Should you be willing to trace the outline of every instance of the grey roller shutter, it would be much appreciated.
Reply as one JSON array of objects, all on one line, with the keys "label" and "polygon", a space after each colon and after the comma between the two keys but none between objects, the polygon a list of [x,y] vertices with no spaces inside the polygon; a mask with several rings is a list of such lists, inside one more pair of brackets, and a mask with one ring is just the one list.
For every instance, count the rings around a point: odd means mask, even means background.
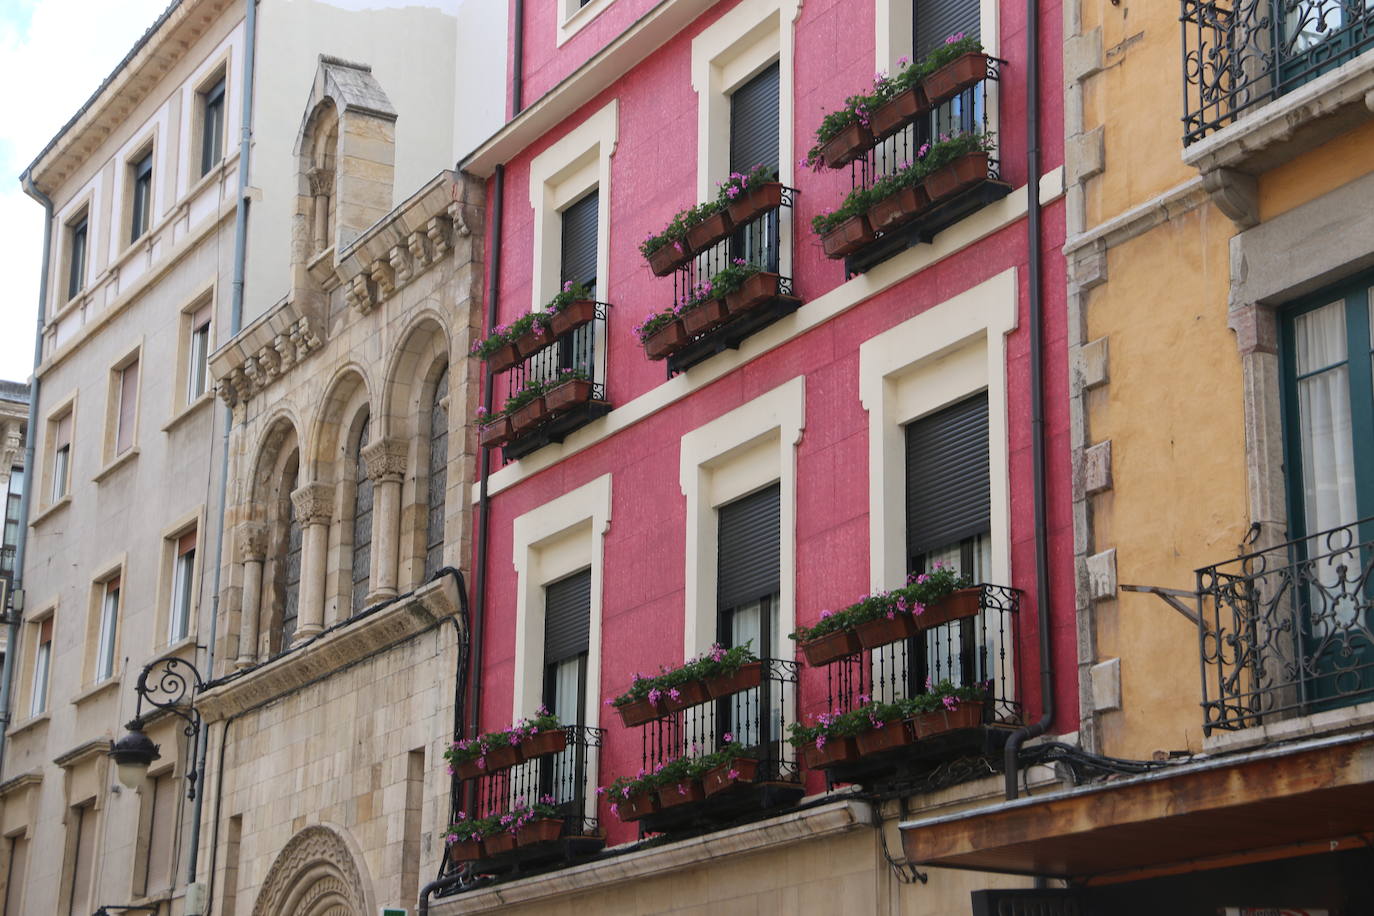
[{"label": "grey roller shutter", "polygon": [[591,577],[590,570],[585,570],[551,584],[545,587],[545,630],[544,659],[545,665],[550,665],[588,653],[591,602],[590,589]]},{"label": "grey roller shutter", "polygon": [[562,211],[561,280],[581,283],[594,290],[597,282],[597,249],[599,192],[594,191]]},{"label": "grey roller shutter", "polygon": [[978,37],[980,33],[980,0],[913,0],[914,6],[913,22],[914,26],[913,43],[915,60],[919,60],[944,43],[947,37],[961,33],[967,37]]},{"label": "grey roller shutter", "polygon": [[907,555],[914,556],[955,543],[990,529],[990,506],[988,402],[985,392],[909,424],[906,428]]},{"label": "grey roller shutter", "polygon": [[780,90],[779,67],[776,62],[735,90],[731,97],[730,167],[732,171],[747,173],[757,165],[766,164],[777,170],[779,163],[779,100]]},{"label": "grey roller shutter", "polygon": [[718,607],[723,609],[733,608],[778,593],[780,581],[780,541],[779,486],[775,485],[721,507],[718,514]]}]

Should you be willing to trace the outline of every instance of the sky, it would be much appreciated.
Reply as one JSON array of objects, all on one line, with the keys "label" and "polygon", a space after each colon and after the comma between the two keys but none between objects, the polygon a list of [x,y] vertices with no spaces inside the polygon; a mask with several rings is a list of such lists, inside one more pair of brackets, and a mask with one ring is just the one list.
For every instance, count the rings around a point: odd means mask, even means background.
[{"label": "sky", "polygon": [[32,372],[33,341],[42,254],[43,207],[23,193],[18,177],[57,132],[68,121],[167,6],[171,0],[0,0],[0,84],[8,88],[0,97],[0,277],[6,278],[4,298],[0,298],[0,379],[25,381]]}]

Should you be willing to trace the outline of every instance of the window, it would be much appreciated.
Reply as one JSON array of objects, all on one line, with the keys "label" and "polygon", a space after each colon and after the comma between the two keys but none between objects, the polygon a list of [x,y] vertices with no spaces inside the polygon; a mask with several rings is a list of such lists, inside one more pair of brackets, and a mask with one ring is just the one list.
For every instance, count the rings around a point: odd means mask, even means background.
[{"label": "window", "polygon": [[363,447],[368,443],[369,421],[364,419],[353,447],[352,454],[355,469],[352,544],[351,584],[352,588],[351,601],[352,612],[356,614],[363,610],[370,587],[370,576],[372,529],[373,484],[367,473],[366,463],[362,456]]},{"label": "window", "polygon": [[133,446],[137,421],[137,410],[139,383],[139,361],[137,357],[116,371],[117,383],[117,400],[115,418],[115,443],[114,452],[116,456],[124,454]]},{"label": "window", "polygon": [[69,490],[72,450],[72,433],[73,413],[69,410],[50,424],[53,431],[53,456],[50,501],[56,503],[68,495]]},{"label": "window", "polygon": [[195,567],[197,547],[197,532],[193,530],[176,539],[173,565],[172,586],[168,638],[169,644],[178,642],[188,636],[194,597]]},{"label": "window", "polygon": [[67,226],[68,274],[67,298],[72,300],[85,286],[88,231],[88,217],[84,212]]},{"label": "window", "polygon": [[96,665],[94,681],[98,683],[110,678],[114,674],[117,649],[117,641],[120,606],[121,579],[117,576],[104,583],[101,587]]},{"label": "window", "polygon": [[[954,35],[976,38],[980,36],[980,0],[914,0],[912,44],[913,50],[912,60],[920,61]],[[927,118],[917,122],[916,139],[917,144],[943,133],[981,129],[982,116],[982,93],[976,85],[939,106]]]},{"label": "window", "polygon": [[[544,589],[545,611],[543,705],[555,715],[562,724],[583,726],[587,723],[587,684],[591,597],[591,570],[587,569],[548,585]],[[556,803],[568,802],[577,797],[582,787],[576,784],[574,760],[578,748],[570,747],[556,757],[540,765],[541,793],[553,796]]]},{"label": "window", "polygon": [[[766,165],[777,171],[779,163],[779,128],[780,66],[776,61],[733,92],[730,101],[730,171],[746,174],[759,165]],[[731,241],[732,256],[757,264],[769,271],[778,272],[780,257],[778,211],[774,209],[749,225],[739,229]]]},{"label": "window", "polygon": [[595,297],[597,281],[597,246],[599,193],[594,190],[563,210],[561,217],[561,282],[581,283],[589,288]]},{"label": "window", "polygon": [[225,79],[221,76],[213,85],[201,94],[200,176],[204,176],[222,159],[225,109]]},{"label": "window", "polygon": [[299,485],[298,457],[292,461],[292,468],[282,495],[285,512],[285,542],[280,575],[282,583],[280,624],[274,639],[273,652],[278,654],[289,649],[298,619],[303,532],[290,495]]},{"label": "window", "polygon": [[28,841],[22,834],[6,838],[7,851],[6,888],[4,896],[4,912],[8,914],[19,914],[23,912],[24,886],[26,876]]},{"label": "window", "polygon": [[208,362],[210,350],[210,330],[212,307],[210,303],[206,303],[190,314],[189,329],[187,376],[187,403],[193,403],[206,392],[209,378]]},{"label": "window", "polygon": [[152,176],[153,154],[149,151],[131,165],[132,191],[130,200],[131,214],[130,243],[135,242],[147,232],[151,223],[152,199]]},{"label": "window", "polygon": [[0,576],[14,577],[14,553],[20,529],[20,509],[24,484],[24,470],[16,467],[11,469],[6,500],[4,521],[3,544],[0,548]]},{"label": "window", "polygon": [[[776,484],[719,508],[717,530],[717,576],[718,642],[727,646],[750,644],[761,657],[770,658],[776,639],[780,585],[780,486]],[[780,740],[780,709],[774,709],[772,728],[767,736],[760,735],[759,688],[747,692],[739,701],[726,705],[724,720],[737,741],[747,747]]]},{"label": "window", "polygon": [[174,889],[175,835],[180,794],[178,776],[169,770],[150,779],[144,802],[150,809],[147,815],[147,834],[146,857],[143,870],[144,881],[143,896],[153,896]]},{"label": "window", "polygon": [[448,393],[448,366],[436,381],[429,412],[428,443],[429,447],[426,540],[426,552],[424,577],[427,581],[442,567],[445,530],[447,467],[448,416],[444,403]]},{"label": "window", "polygon": [[53,617],[49,616],[37,624],[37,639],[35,651],[29,715],[38,716],[46,712],[47,708],[53,629]]},{"label": "window", "polygon": [[96,816],[93,801],[71,808],[68,818],[68,856],[70,864],[66,871],[70,881],[69,890],[68,916],[85,916],[93,910],[91,879],[95,866],[97,833]]}]

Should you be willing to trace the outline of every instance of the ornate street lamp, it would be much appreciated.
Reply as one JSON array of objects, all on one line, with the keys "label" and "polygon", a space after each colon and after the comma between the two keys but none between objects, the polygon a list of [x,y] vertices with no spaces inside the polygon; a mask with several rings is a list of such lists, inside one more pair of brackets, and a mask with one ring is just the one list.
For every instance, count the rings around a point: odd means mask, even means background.
[{"label": "ornate street lamp", "polygon": [[206,685],[194,665],[180,658],[168,656],[154,660],[146,665],[140,674],[135,687],[138,698],[135,716],[126,726],[128,732],[116,742],[111,742],[108,754],[116,763],[119,781],[129,789],[137,789],[143,784],[152,762],[160,758],[160,748],[144,733],[143,703],[169,712],[184,720],[183,734],[192,739],[191,763],[186,776],[189,783],[188,799],[195,800],[198,775],[195,765],[194,746],[203,721],[194,706],[196,696]]}]

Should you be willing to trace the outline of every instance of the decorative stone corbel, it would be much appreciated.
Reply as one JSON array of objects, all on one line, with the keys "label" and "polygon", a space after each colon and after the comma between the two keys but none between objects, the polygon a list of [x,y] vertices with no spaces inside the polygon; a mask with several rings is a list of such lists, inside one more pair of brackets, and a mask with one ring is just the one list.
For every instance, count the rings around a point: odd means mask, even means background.
[{"label": "decorative stone corbel", "polygon": [[296,351],[295,361],[300,362],[310,353],[322,346],[322,342],[311,327],[307,318],[300,318],[292,328],[290,337]]},{"label": "decorative stone corbel", "polygon": [[272,345],[277,352],[280,371],[284,372],[290,369],[296,363],[296,348],[289,334],[279,334],[274,337]]},{"label": "decorative stone corbel", "polygon": [[436,216],[429,220],[426,227],[426,233],[433,247],[435,262],[446,255],[450,247],[449,233],[451,229],[451,223],[446,217]]},{"label": "decorative stone corbel", "polygon": [[350,305],[362,314],[369,314],[376,305],[370,280],[367,273],[360,273],[351,280],[347,288],[346,296]]},{"label": "decorative stone corbel", "polygon": [[391,248],[389,255],[389,262],[394,275],[396,285],[400,286],[410,281],[412,274],[408,247],[399,245]]},{"label": "decorative stone corbel", "polygon": [[417,231],[410,234],[408,238],[407,243],[414,271],[418,271],[429,265],[429,251],[425,234]]},{"label": "decorative stone corbel", "polygon": [[458,201],[452,201],[447,209],[448,216],[455,230],[460,237],[470,237],[471,231],[466,222],[462,203]]},{"label": "decorative stone corbel", "polygon": [[1259,224],[1258,193],[1258,183],[1255,177],[1231,168],[1217,168],[1203,174],[1203,184],[1217,208],[1241,229],[1246,229]]},{"label": "decorative stone corbel", "polygon": [[376,284],[378,301],[384,300],[394,295],[396,288],[396,276],[391,261],[379,259],[372,262],[369,269],[372,281]]},{"label": "decorative stone corbel", "polygon": [[273,346],[265,345],[256,353],[256,359],[264,374],[266,379],[270,381],[280,375],[282,369],[280,355]]}]

